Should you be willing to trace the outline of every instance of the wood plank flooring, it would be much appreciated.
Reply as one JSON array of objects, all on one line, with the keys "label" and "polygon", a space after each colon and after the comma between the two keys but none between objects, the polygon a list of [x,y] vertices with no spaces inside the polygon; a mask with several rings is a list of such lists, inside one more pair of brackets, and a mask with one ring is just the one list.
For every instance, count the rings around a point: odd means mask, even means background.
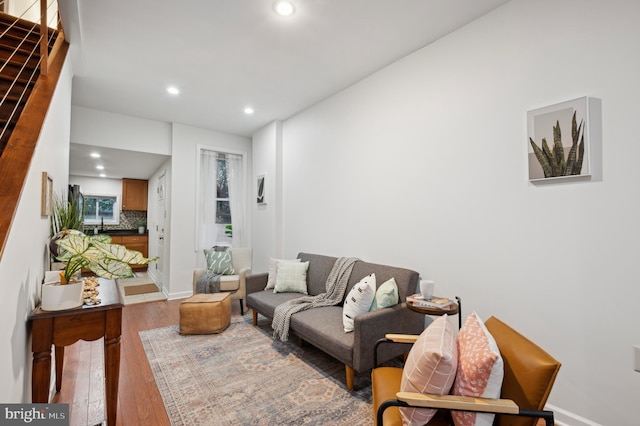
[{"label": "wood plank flooring", "polygon": [[[138,333],[140,331],[178,324],[180,300],[143,303],[125,306],[123,310],[123,320],[118,405],[116,426],[170,426],[169,421]],[[103,349],[103,341],[101,339],[91,342],[79,341],[65,348],[65,360],[61,391],[54,396],[52,403],[68,403],[70,408],[70,426],[101,425],[105,419]],[[239,302],[234,300],[232,304],[232,314],[240,314]],[[543,426],[544,422],[540,421],[537,426]]]},{"label": "wood plank flooring", "polygon": [[[120,374],[117,419],[116,425],[152,425],[162,426],[170,424],[138,334],[139,331],[177,324],[179,320],[179,310],[180,300],[172,300],[130,305],[125,306],[123,310],[123,327],[122,332]],[[97,425],[102,423],[105,418],[104,393],[103,340],[90,342],[79,341],[65,349],[65,364],[63,374],[61,391],[55,395],[52,402],[70,404],[70,425],[75,426]],[[239,314],[239,306],[235,307]]]}]

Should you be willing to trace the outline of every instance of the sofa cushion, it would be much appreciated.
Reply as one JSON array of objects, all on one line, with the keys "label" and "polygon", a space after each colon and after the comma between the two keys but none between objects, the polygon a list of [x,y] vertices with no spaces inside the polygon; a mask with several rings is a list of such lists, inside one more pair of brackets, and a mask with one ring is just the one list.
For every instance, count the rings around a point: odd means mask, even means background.
[{"label": "sofa cushion", "polygon": [[[447,315],[443,315],[431,323],[421,334],[412,347],[405,363],[400,390],[404,392],[413,392],[442,395],[448,394],[454,382],[457,366],[458,355],[455,336]],[[414,425],[424,425],[436,414],[436,409],[429,409],[401,408],[400,410],[403,420],[403,424]]]},{"label": "sofa cushion", "polygon": [[267,283],[265,289],[273,289],[275,286],[277,271],[277,266],[278,262],[300,262],[300,259],[278,259],[269,257],[269,263]]},{"label": "sofa cushion", "polygon": [[[453,395],[493,398],[499,398],[501,390],[504,371],[502,359],[497,344],[481,320],[474,311],[467,318],[458,335],[458,366],[453,391]],[[456,426],[492,426],[495,414],[453,411],[452,416]]]},{"label": "sofa cushion", "polygon": [[400,301],[404,301],[408,295],[415,293],[416,288],[418,284],[418,276],[417,272],[407,269],[371,263],[362,261],[358,261],[354,266],[346,291],[348,293],[355,284],[365,276],[370,274],[375,273],[376,277],[378,283],[383,283],[394,277],[398,285],[399,293],[398,297]]},{"label": "sofa cushion", "polygon": [[298,293],[274,293],[273,290],[264,290],[252,293],[247,295],[247,305],[252,307],[258,312],[269,319],[273,319],[275,308],[279,305],[287,301],[301,297],[302,295]]},{"label": "sofa cushion", "polygon": [[398,288],[394,278],[391,278],[378,287],[375,294],[374,299],[370,307],[370,311],[373,311],[387,307],[392,306],[398,303]]},{"label": "sofa cushion", "polygon": [[342,320],[343,322],[344,332],[350,332],[354,330],[354,318],[358,315],[369,311],[376,292],[376,277],[374,273],[361,279],[359,283],[354,286],[344,300]]},{"label": "sofa cushion", "polygon": [[207,270],[216,274],[231,275],[235,274],[235,271],[232,265],[231,257],[231,253],[228,251],[217,251],[214,249],[204,249],[204,253],[207,265]]},{"label": "sofa cushion", "polygon": [[342,316],[342,306],[324,306],[295,313],[291,318],[291,328],[297,336],[312,343],[330,355],[337,359],[341,360],[347,364],[353,365],[353,357],[354,333],[345,333],[343,329]]},{"label": "sofa cushion", "polygon": [[274,289],[274,293],[291,292],[307,294],[307,270],[310,262],[278,262],[277,265],[276,280]]},{"label": "sofa cushion", "polygon": [[303,262],[307,261],[310,263],[307,274],[308,280],[308,294],[314,296],[326,292],[326,282],[333,267],[338,258],[328,256],[304,253],[299,253],[298,256]]}]

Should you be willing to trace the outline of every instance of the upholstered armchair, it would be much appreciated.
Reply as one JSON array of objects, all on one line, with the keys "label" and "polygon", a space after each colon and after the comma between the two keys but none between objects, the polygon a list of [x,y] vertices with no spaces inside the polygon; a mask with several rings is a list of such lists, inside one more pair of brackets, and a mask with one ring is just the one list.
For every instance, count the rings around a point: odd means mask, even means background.
[{"label": "upholstered armchair", "polygon": [[[437,426],[452,425],[451,410],[461,412],[492,413],[496,414],[493,424],[497,426],[535,426],[539,417],[543,418],[548,426],[553,426],[554,420],[553,411],[543,410],[561,364],[535,344],[500,320],[491,316],[485,323],[486,328],[495,340],[503,362],[504,375],[499,399],[449,395],[437,395],[409,392],[401,392],[403,369],[396,367],[379,367],[372,370],[373,413],[376,426],[403,425],[399,407],[424,407],[438,410],[427,424]],[[388,335],[378,343],[392,342],[396,343],[411,344],[417,340],[417,336],[403,335]]]},{"label": "upholstered armchair", "polygon": [[[231,298],[239,300],[241,313],[244,313],[244,306],[243,302],[246,297],[246,276],[251,273],[252,263],[252,248],[229,248],[228,250],[231,254],[231,262],[236,273],[232,275],[220,275],[220,292],[231,292]],[[193,292],[196,293],[196,284],[199,278],[207,271],[206,268],[198,268],[194,270],[193,279]]]}]

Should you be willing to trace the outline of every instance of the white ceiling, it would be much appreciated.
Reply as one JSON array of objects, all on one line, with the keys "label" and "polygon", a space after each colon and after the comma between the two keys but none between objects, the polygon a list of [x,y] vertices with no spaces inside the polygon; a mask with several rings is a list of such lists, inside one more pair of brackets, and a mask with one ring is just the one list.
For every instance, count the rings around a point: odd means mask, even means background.
[{"label": "white ceiling", "polygon": [[[239,135],[248,136],[272,120],[283,120],[344,89],[382,68],[450,33],[508,1],[500,0],[293,0],[297,11],[292,17],[280,17],[273,13],[273,0],[121,0],[99,1],[59,0],[63,24],[70,44],[74,74],[72,103],[76,105],[151,119],[185,124]],[[167,85],[176,85],[181,91],[179,96],[166,94]],[[254,115],[244,115],[243,110],[248,105],[255,109]]]}]

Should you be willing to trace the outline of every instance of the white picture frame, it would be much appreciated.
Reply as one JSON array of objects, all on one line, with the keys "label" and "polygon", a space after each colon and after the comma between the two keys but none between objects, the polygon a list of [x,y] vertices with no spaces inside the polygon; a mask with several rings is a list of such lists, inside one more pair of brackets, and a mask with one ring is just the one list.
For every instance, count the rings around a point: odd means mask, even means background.
[{"label": "white picture frame", "polygon": [[528,111],[527,116],[528,177],[530,182],[548,181],[585,178],[591,176],[590,126],[589,119],[589,101],[587,97],[580,98]]}]

